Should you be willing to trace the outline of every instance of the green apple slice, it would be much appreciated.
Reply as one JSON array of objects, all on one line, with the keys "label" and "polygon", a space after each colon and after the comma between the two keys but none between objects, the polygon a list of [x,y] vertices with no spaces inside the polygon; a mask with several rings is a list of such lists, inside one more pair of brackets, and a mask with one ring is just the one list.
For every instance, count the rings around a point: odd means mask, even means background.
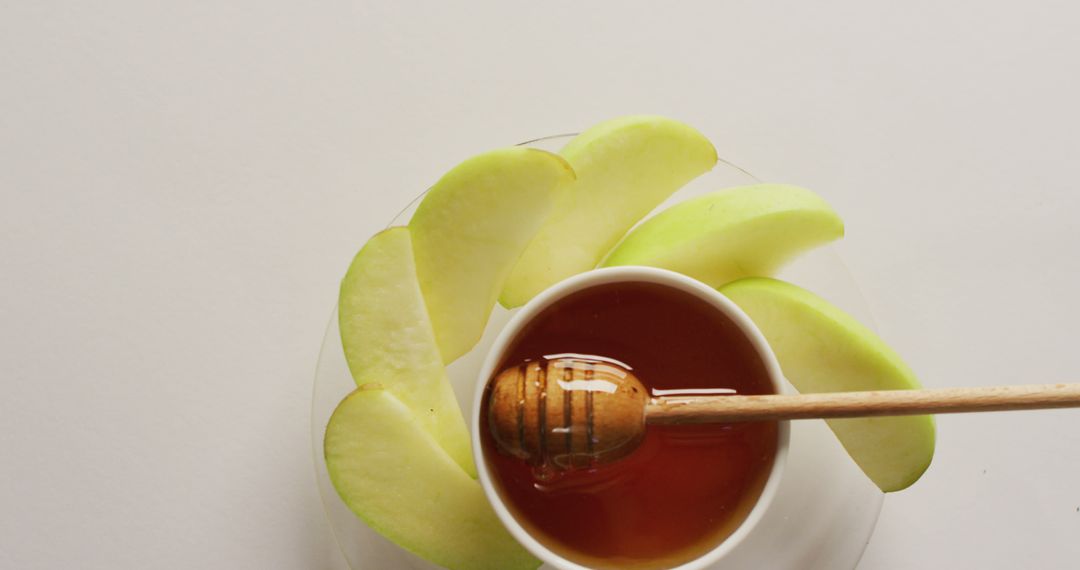
[{"label": "green apple slice", "polygon": [[550,212],[558,189],[574,180],[574,172],[568,163],[557,155],[534,149],[516,147],[489,152],[467,160],[443,176],[429,191],[409,223],[420,284],[443,361],[447,364],[470,350],[480,338],[499,293],[515,264]]},{"label": "green apple slice", "polygon": [[339,327],[346,359],[357,386],[379,382],[413,411],[419,423],[459,465],[472,476],[476,475],[468,430],[459,405],[445,372],[418,282],[409,230],[404,227],[396,227],[381,232],[368,241],[354,259],[341,285],[339,300]]},{"label": "green apple slice", "polygon": [[[917,389],[921,386],[910,368],[877,335],[848,315],[812,293],[785,282],[767,278],[747,278],[727,284],[719,290],[746,312],[763,333],[777,357],[787,379],[802,393],[877,390]],[[900,491],[918,480],[931,463],[935,446],[935,425],[931,415],[827,420],[828,424],[852,458],[870,479],[884,492]]]},{"label": "green apple slice", "polygon": [[411,409],[387,390],[366,386],[346,397],[332,415],[325,434],[324,449],[329,475],[337,491],[348,507],[371,527],[404,548],[435,563],[454,570],[533,570],[541,564],[513,539],[497,517],[478,483],[462,470],[423,426]]},{"label": "green apple slice", "polygon": [[800,187],[776,184],[763,184],[722,190],[677,204],[647,220],[627,235],[604,262],[603,266],[644,265],[664,268],[688,275],[715,287],[743,277],[771,275],[789,260],[805,250],[842,237],[844,232],[843,222],[827,202],[811,191]]},{"label": "green apple slice", "polygon": [[701,133],[680,122],[657,116],[630,116],[607,121],[589,129],[573,139],[560,153],[574,167],[578,181],[560,195],[554,211],[520,259],[499,298],[500,303],[509,308],[522,305],[542,290],[563,279],[594,268],[604,256],[632,226],[683,185],[712,168],[718,159],[714,147]]}]

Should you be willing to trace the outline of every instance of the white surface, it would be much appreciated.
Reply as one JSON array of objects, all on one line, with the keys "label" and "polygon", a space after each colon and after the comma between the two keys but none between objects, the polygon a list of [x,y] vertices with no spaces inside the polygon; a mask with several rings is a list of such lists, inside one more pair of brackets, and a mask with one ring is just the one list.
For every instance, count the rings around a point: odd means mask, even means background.
[{"label": "white surface", "polygon": [[[0,568],[341,568],[318,501],[309,456],[307,420],[313,366],[338,279],[360,243],[439,173],[472,152],[634,111],[681,117],[708,133],[724,156],[766,178],[802,184],[825,194],[849,222],[844,252],[885,334],[931,387],[1080,379],[1074,324],[1080,318],[1078,237],[1080,121],[1080,36],[1074,31],[1080,9],[1070,2],[893,2],[683,3],[660,10],[644,3],[482,2],[468,8],[385,2],[380,7],[296,0],[51,2],[0,2],[0,378]],[[925,478],[909,491],[890,497],[861,569],[924,568],[1073,568],[1080,557],[1080,411],[939,418],[939,454]]]}]

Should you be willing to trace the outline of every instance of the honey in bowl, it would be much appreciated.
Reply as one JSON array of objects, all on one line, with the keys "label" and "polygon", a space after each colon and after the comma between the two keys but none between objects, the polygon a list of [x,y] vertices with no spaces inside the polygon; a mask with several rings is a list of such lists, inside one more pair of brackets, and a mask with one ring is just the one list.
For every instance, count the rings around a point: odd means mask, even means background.
[{"label": "honey in bowl", "polygon": [[[529,460],[503,452],[487,429],[480,430],[483,455],[497,492],[516,520],[531,535],[562,558],[590,568],[654,569],[675,567],[713,550],[738,528],[758,500],[776,458],[779,436],[775,421],[732,424],[690,425],[649,425],[636,449],[617,461],[597,461],[562,470],[545,461]],[[666,390],[767,394],[775,392],[767,368],[743,330],[725,314],[703,299],[666,285],[630,281],[597,285],[569,294],[538,313],[506,347],[496,371],[528,361],[572,354],[585,358],[608,359],[628,365],[650,393],[659,395]],[[482,419],[488,417],[487,409],[480,409]]]}]

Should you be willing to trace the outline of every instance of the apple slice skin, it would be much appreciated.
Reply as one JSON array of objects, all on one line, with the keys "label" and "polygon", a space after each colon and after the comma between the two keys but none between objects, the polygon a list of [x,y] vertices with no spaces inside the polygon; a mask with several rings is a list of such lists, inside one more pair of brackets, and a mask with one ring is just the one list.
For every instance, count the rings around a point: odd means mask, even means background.
[{"label": "apple slice skin", "polygon": [[341,285],[338,310],[339,329],[347,362],[357,386],[376,381],[388,389],[413,411],[424,428],[460,466],[472,476],[476,475],[467,425],[446,374],[417,279],[409,230],[403,226],[382,231],[369,240],[355,257]]},{"label": "apple slice skin", "polygon": [[[730,283],[718,290],[746,312],[763,333],[777,357],[786,378],[802,393],[875,390],[916,389],[921,387],[913,372],[877,335],[848,315],[812,293],[789,283],[769,278],[747,278]],[[827,420],[828,424],[853,459],[872,481],[884,492],[894,492],[907,488],[920,478],[932,461],[935,445],[935,425],[932,415]]]},{"label": "apple slice skin", "polygon": [[457,465],[423,427],[410,409],[388,391],[368,385],[352,393],[341,402],[329,421],[324,440],[324,451],[330,479],[347,506],[368,525],[402,547],[428,560],[453,570],[533,570],[541,564],[513,539],[497,517],[478,483]]},{"label": "apple slice skin", "polygon": [[535,149],[515,147],[488,152],[467,160],[448,172],[430,189],[409,223],[420,284],[444,363],[449,363],[470,350],[480,338],[499,293],[515,264],[550,212],[559,189],[574,180],[574,170],[558,155]]},{"label": "apple slice skin", "polygon": [[611,120],[592,127],[570,141],[560,153],[574,167],[578,180],[560,195],[550,219],[540,230],[519,261],[498,299],[507,308],[520,306],[549,286],[570,276],[595,268],[604,256],[633,225],[686,183],[711,169],[717,161],[716,149],[700,132],[680,122],[658,116],[630,116]]},{"label": "apple slice skin", "polygon": [[762,184],[725,189],[677,204],[647,220],[625,237],[604,262],[603,266],[644,265],[665,268],[693,277],[714,287],[743,277],[771,275],[789,260],[805,250],[841,238],[844,233],[843,221],[825,200],[809,190],[795,186],[776,184]]}]

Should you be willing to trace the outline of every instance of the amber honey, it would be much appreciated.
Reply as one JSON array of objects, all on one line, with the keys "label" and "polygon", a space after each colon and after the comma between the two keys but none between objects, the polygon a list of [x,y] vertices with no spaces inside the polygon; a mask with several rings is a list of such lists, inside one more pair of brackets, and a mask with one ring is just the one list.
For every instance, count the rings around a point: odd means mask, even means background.
[{"label": "amber honey", "polygon": [[[484,456],[500,496],[522,526],[541,543],[564,558],[591,568],[654,569],[675,567],[715,548],[742,523],[760,496],[776,455],[779,429],[775,422],[682,426],[649,426],[642,444],[626,458],[613,463],[566,471],[547,470],[499,452],[487,430],[481,430]],[[741,394],[772,394],[771,378],[754,347],[735,323],[707,302],[691,294],[655,283],[624,282],[593,286],[567,296],[542,311],[510,342],[498,370],[531,358],[568,353],[598,355],[628,363],[648,390],[729,389]]]}]

